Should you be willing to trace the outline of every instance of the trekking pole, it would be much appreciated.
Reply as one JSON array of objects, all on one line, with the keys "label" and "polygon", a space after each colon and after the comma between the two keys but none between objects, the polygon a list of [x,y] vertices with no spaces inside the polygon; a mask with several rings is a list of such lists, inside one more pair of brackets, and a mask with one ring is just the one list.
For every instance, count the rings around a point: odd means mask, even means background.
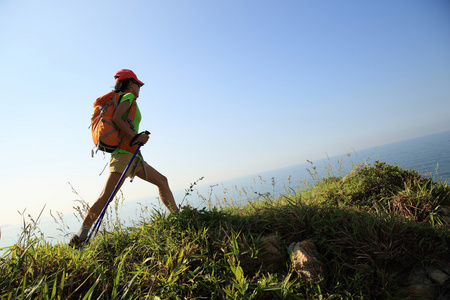
[{"label": "trekking pole", "polygon": [[140,148],[143,144],[139,142],[136,142],[136,139],[143,133],[148,135],[151,133],[148,131],[144,131],[134,136],[132,140],[129,142],[130,146],[137,144],[138,146],[126,168],[123,172],[121,176],[109,198],[102,211],[96,221],[94,225],[83,244],[83,245],[80,250],[80,252],[82,251],[84,247],[90,239],[93,233],[95,232],[94,237],[95,237],[97,233],[109,204],[112,200],[117,192],[125,177],[125,175],[130,167],[133,161],[140,149]]}]

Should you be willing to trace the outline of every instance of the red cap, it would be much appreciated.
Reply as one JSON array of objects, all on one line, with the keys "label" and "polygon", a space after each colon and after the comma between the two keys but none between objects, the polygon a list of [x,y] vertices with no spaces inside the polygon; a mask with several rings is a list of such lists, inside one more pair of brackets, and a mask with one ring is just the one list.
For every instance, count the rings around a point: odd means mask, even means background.
[{"label": "red cap", "polygon": [[128,69],[120,69],[122,70],[117,71],[114,77],[116,80],[116,81],[125,79],[132,78],[136,80],[139,84],[144,85],[144,83],[137,78],[136,74],[132,71]]}]

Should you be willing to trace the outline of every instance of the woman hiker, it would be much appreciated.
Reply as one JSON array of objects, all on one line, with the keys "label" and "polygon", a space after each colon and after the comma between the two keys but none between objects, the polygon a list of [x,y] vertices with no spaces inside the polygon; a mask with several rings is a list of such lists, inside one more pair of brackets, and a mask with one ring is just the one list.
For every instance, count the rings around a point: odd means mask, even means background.
[{"label": "woman hiker", "polygon": [[[69,240],[69,246],[77,248],[82,246],[87,237],[91,227],[102,211],[120,178],[123,172],[126,168],[132,157],[133,153],[118,147],[111,155],[109,170],[110,172],[103,189],[100,195],[87,213],[78,232]],[[133,71],[126,69],[122,69],[117,72],[114,77],[116,81],[114,91],[121,94],[120,102],[113,115],[113,123],[125,134],[133,138],[139,130],[139,124],[141,120],[141,114],[136,103],[136,113],[133,121],[134,125],[134,132],[131,128],[125,121],[129,110],[134,100],[138,98],[140,90],[144,83],[138,79]],[[157,186],[159,190],[160,198],[166,207],[172,212],[178,211],[174,198],[169,186],[167,178],[161,174],[145,162],[141,156],[136,156],[127,173],[128,178],[134,175]],[[140,134],[135,140],[143,145],[148,141],[149,137],[147,134]]]}]

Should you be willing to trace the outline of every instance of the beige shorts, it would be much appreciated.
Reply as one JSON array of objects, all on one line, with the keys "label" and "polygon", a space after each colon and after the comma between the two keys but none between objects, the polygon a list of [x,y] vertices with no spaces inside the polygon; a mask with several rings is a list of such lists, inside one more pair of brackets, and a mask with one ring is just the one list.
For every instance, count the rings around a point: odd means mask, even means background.
[{"label": "beige shorts", "polygon": [[[119,153],[111,156],[109,170],[112,174],[114,172],[119,173],[123,173],[132,158],[133,154],[123,153]],[[140,171],[145,167],[150,166],[140,157],[136,156],[126,174],[127,177],[131,177],[135,174]]]}]

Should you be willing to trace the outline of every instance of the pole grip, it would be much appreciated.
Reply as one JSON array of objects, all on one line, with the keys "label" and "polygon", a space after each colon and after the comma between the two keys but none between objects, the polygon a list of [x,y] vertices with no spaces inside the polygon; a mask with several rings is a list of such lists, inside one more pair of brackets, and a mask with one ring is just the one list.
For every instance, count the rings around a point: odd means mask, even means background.
[{"label": "pole grip", "polygon": [[150,132],[146,130],[140,133],[135,135],[129,143],[130,147],[135,146],[133,145],[138,144],[142,146],[143,145],[139,142],[136,142],[136,140],[141,134],[145,134],[149,135],[150,133]]}]

